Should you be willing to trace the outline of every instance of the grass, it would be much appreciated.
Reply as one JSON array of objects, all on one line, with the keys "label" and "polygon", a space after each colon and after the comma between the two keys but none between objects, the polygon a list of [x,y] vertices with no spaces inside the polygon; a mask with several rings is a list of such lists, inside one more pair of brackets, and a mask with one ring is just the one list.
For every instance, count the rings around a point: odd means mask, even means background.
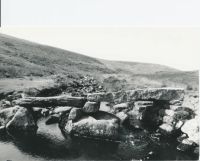
[{"label": "grass", "polygon": [[[133,62],[109,61],[90,57],[69,51],[64,50],[31,42],[0,34],[0,78],[4,80],[0,80],[0,88],[7,88],[11,87],[16,88],[20,87],[33,86],[38,84],[35,78],[43,80],[47,78],[50,80],[52,76],[59,75],[67,76],[66,79],[70,75],[91,75],[104,84],[108,90],[117,90],[134,88],[157,87],[163,87],[167,86],[176,87],[183,87],[192,90],[198,90],[198,71],[184,72],[168,67],[156,64]],[[5,83],[5,78],[7,78],[7,83]],[[34,81],[29,79],[34,78]],[[13,81],[14,78],[17,81]],[[17,78],[22,78],[21,80]]]}]

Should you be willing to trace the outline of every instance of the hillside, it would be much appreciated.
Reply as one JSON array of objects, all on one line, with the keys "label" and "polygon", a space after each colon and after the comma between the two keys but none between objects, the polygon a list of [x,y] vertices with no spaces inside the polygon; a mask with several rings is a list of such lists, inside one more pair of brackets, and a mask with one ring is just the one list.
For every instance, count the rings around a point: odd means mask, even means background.
[{"label": "hillside", "polygon": [[117,82],[116,84],[120,86],[119,88],[126,86],[129,87],[160,86],[181,86],[185,87],[191,84],[194,88],[198,88],[198,71],[190,72],[185,72],[161,65],[135,62],[129,62],[111,61],[93,58],[73,52],[31,42],[23,40],[6,35],[0,34],[0,78],[22,78],[31,76],[32,77],[44,77],[61,74],[62,75],[67,75],[71,74],[76,75],[85,75],[87,74],[96,77],[103,82],[109,87],[113,85],[113,82]]}]

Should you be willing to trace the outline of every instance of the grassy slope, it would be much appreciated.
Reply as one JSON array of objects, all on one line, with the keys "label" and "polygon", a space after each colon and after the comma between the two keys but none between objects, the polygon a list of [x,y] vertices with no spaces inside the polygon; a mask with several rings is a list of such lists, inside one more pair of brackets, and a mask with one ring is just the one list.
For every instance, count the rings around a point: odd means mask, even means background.
[{"label": "grassy slope", "polygon": [[[64,50],[48,46],[42,45],[19,39],[9,36],[0,34],[0,78],[18,78],[26,76],[39,76],[43,77],[58,74],[62,74],[64,75],[73,73],[74,74],[79,74],[83,75],[88,74],[95,76],[101,79],[109,87],[113,85],[113,82],[108,80],[116,81],[115,79],[120,80],[116,83],[123,86],[125,83],[128,88],[137,87],[150,86],[154,87],[165,86],[180,86],[185,87],[190,84],[195,85],[195,89],[198,85],[198,72],[184,72],[165,66],[145,63],[127,62],[111,61],[103,60],[92,58],[87,56]],[[109,78],[112,76],[112,79]]]}]

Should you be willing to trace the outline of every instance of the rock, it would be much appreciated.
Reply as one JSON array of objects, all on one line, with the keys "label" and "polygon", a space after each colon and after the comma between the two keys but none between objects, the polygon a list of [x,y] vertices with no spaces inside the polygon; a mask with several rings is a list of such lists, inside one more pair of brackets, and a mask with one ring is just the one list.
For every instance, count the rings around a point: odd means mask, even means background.
[{"label": "rock", "polygon": [[173,117],[175,113],[173,110],[167,109],[162,109],[160,110],[159,111],[159,115],[162,116],[169,116]]},{"label": "rock", "polygon": [[83,115],[82,109],[76,108],[72,108],[69,114],[68,119],[74,121],[76,121],[82,117]]},{"label": "rock", "polygon": [[28,97],[20,99],[15,102],[16,104],[25,107],[43,107],[60,106],[70,106],[82,108],[84,105],[86,101],[87,100],[83,97],[72,97],[65,95],[60,95],[62,96],[46,97]]},{"label": "rock", "polygon": [[55,113],[61,113],[70,111],[72,108],[73,107],[67,106],[59,106],[61,107],[56,107],[53,111],[53,113],[57,114]]},{"label": "rock", "polygon": [[111,107],[109,102],[100,102],[100,110],[99,108],[100,111],[111,112]]},{"label": "rock", "polygon": [[123,91],[118,91],[120,92],[114,92],[113,95],[113,102],[116,104],[124,103],[125,102],[129,102],[127,98],[127,93]]},{"label": "rock", "polygon": [[176,111],[174,117],[176,120],[183,120],[181,121],[185,120],[190,119],[190,115],[189,112],[182,110],[180,111]]},{"label": "rock", "polygon": [[122,103],[114,105],[112,109],[113,113],[117,113],[123,111],[128,111],[131,107],[130,103],[128,102],[124,102],[126,103]]},{"label": "rock", "polygon": [[131,110],[133,111],[129,111],[128,114],[130,127],[131,126],[134,128],[139,129],[143,129],[142,122],[142,114],[137,112],[138,111]]},{"label": "rock", "polygon": [[177,100],[173,100],[169,101],[170,106],[171,105],[180,106],[183,104],[183,101]]},{"label": "rock", "polygon": [[0,126],[6,126],[7,123],[13,118],[15,114],[18,110],[20,107],[18,106],[14,106],[16,107],[12,107],[4,109],[0,111]]},{"label": "rock", "polygon": [[100,103],[98,102],[93,102],[87,101],[89,102],[86,102],[82,110],[86,113],[94,113],[98,111],[99,111],[100,105]]},{"label": "rock", "polygon": [[60,118],[60,114],[54,114],[52,115],[51,115],[45,123],[46,125],[55,124],[53,123],[58,123]]},{"label": "rock", "polygon": [[175,113],[173,112],[175,111],[166,109],[165,111],[165,115],[173,117]]},{"label": "rock", "polygon": [[175,124],[175,128],[176,130],[181,129],[181,128],[184,124],[184,122],[180,120]]},{"label": "rock", "polygon": [[42,116],[46,116],[45,117],[49,115],[50,112],[49,109],[43,108],[41,112]]},{"label": "rock", "polygon": [[126,103],[122,103],[114,105],[113,108],[116,109],[128,109],[129,105],[129,103],[127,101]]},{"label": "rock", "polygon": [[65,125],[64,129],[64,133],[68,135],[68,134],[72,134],[72,130],[73,126],[72,120],[71,120],[67,121],[67,123]]},{"label": "rock", "polygon": [[6,129],[10,134],[14,135],[18,133],[25,135],[27,134],[31,134],[31,135],[36,133],[38,126],[37,128],[37,124],[36,124],[34,119],[31,113],[28,109],[21,107],[21,109],[20,107],[14,116],[6,125]]},{"label": "rock", "polygon": [[103,93],[96,93],[88,94],[87,96],[87,100],[93,102],[113,102],[113,97],[112,93],[107,93],[101,92]]},{"label": "rock", "polygon": [[192,147],[194,147],[193,142],[187,139],[186,139],[182,140],[182,142],[177,146],[177,150],[185,152],[191,150]]},{"label": "rock", "polygon": [[127,114],[123,112],[120,112],[115,115],[120,119],[121,124],[122,124],[128,119],[128,115]]},{"label": "rock", "polygon": [[165,123],[159,126],[159,128],[160,132],[164,135],[169,135],[173,133],[174,131],[174,130],[173,126]]},{"label": "rock", "polygon": [[177,138],[177,140],[180,144],[184,139],[187,139],[189,137],[185,134],[183,134]]},{"label": "rock", "polygon": [[176,111],[182,108],[182,106],[176,105],[170,105],[170,109],[174,111]]},{"label": "rock", "polygon": [[7,100],[3,101],[3,105],[4,107],[5,108],[11,107],[11,102]]},{"label": "rock", "polygon": [[119,125],[115,120],[97,120],[90,116],[85,118],[84,118],[73,124],[71,132],[73,133],[73,135],[90,137],[92,138],[107,139],[114,140],[118,139]]},{"label": "rock", "polygon": [[172,125],[174,120],[173,117],[169,116],[164,116],[163,119],[163,123],[171,124]]},{"label": "rock", "polygon": [[186,121],[185,124],[181,127],[181,131],[186,134],[188,135],[188,140],[195,143],[195,144],[199,145],[199,130],[198,117],[194,117],[196,118]]},{"label": "rock", "polygon": [[127,96],[127,100],[129,101],[140,100],[161,100],[166,101],[179,100],[183,100],[184,96],[184,89],[178,88],[150,88],[146,89],[132,90],[126,92]]}]

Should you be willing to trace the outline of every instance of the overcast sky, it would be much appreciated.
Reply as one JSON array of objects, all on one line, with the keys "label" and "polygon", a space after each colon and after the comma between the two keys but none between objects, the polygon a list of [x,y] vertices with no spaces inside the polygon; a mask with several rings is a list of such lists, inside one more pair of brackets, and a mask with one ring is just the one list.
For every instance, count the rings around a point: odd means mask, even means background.
[{"label": "overcast sky", "polygon": [[[166,65],[183,70],[195,70],[200,68],[200,44],[200,1],[198,0],[138,0],[16,0],[2,0],[2,25],[4,28],[0,30],[3,33],[36,42],[54,46],[94,57],[112,60],[137,61],[141,62],[156,63]],[[24,28],[15,28],[17,27],[26,27]]]}]

